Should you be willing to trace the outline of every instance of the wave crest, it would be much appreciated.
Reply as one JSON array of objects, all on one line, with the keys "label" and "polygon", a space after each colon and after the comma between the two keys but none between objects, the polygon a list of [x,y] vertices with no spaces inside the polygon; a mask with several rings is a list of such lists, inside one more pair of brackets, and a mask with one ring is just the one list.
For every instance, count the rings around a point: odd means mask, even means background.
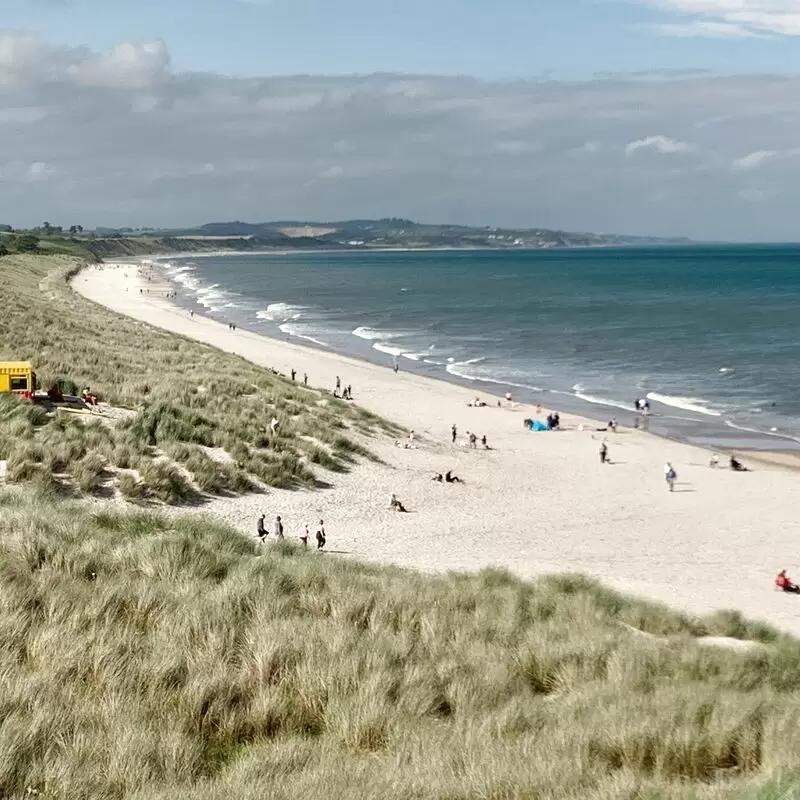
[{"label": "wave crest", "polygon": [[709,407],[708,401],[700,398],[673,396],[652,392],[646,394],[647,399],[657,403],[690,412],[715,417],[721,417],[723,413]]},{"label": "wave crest", "polygon": [[294,305],[281,302],[269,304],[265,310],[258,311],[256,315],[259,319],[275,322],[282,323],[290,321],[295,321],[302,317],[304,312],[308,310],[307,306]]}]

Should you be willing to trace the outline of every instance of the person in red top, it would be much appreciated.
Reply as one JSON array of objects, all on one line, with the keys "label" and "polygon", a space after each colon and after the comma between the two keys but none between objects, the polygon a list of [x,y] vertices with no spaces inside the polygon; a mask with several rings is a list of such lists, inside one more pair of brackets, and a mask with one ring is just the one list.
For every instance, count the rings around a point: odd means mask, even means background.
[{"label": "person in red top", "polygon": [[777,588],[784,592],[796,593],[800,593],[800,587],[793,583],[788,576],[785,569],[779,572],[776,578],[775,583]]}]

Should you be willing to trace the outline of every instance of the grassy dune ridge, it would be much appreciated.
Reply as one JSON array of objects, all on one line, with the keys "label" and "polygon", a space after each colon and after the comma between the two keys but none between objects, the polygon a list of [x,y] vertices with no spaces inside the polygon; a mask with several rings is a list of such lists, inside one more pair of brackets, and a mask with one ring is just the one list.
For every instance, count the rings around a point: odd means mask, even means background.
[{"label": "grassy dune ridge", "polygon": [[[8,480],[33,482],[44,489],[103,495],[119,489],[131,500],[151,499],[177,504],[195,498],[200,493],[241,493],[264,485],[285,488],[316,485],[321,471],[344,471],[357,456],[370,457],[365,438],[381,431],[392,431],[393,427],[354,405],[297,385],[237,357],[130,320],[83,299],[69,289],[66,279],[77,270],[77,263],[67,258],[12,256],[0,261],[4,303],[0,321],[0,358],[32,360],[43,387],[58,379],[67,392],[88,385],[115,406],[137,412],[112,424],[64,414],[55,417],[8,397],[0,398],[0,459],[8,459]],[[271,435],[268,424],[274,415],[282,422],[277,436]]]},{"label": "grassy dune ridge", "polygon": [[[495,569],[473,576],[432,577],[305,553],[288,546],[264,548],[201,517],[103,511],[8,488],[0,501],[0,797],[23,797],[29,788],[48,798],[331,798],[789,797],[753,788],[771,776],[780,787],[800,750],[800,643],[727,613],[696,621],[647,603],[628,601],[584,578],[558,575],[527,585]],[[764,650],[743,653],[696,645],[693,636],[706,633],[751,636],[766,643]],[[625,624],[655,635],[652,639],[633,634]]]}]

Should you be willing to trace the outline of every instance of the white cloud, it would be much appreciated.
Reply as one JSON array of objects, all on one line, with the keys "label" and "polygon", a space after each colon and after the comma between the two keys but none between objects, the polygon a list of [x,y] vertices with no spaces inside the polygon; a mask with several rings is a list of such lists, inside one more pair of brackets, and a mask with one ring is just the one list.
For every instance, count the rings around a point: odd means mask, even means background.
[{"label": "white cloud", "polygon": [[649,4],[690,18],[687,24],[676,23],[659,26],[662,32],[674,35],[690,35],[723,36],[739,38],[743,36],[768,34],[783,35],[800,35],[800,2],[796,0],[643,0]]},{"label": "white cloud", "polygon": [[0,164],[0,182],[7,185],[37,183],[48,180],[56,170],[52,166],[44,162],[36,161],[29,163],[19,159]]},{"label": "white cloud", "polygon": [[694,20],[684,23],[663,23],[654,26],[657,31],[663,34],[683,38],[712,38],[735,39],[762,38],[766,34],[761,34],[744,25],[725,22],[702,20]]},{"label": "white cloud", "polygon": [[35,32],[0,28],[0,86],[13,87],[45,83],[60,84],[69,83],[89,86],[124,87],[142,88],[157,83],[168,75],[170,55],[165,44],[162,40],[131,41],[118,43],[108,55],[87,52],[85,48],[70,48],[53,46]]},{"label": "white cloud", "polygon": [[746,237],[752,222],[753,172],[731,169],[734,162],[759,151],[773,151],[775,195],[758,195],[764,214],[752,234],[764,238],[796,238],[793,209],[800,200],[800,158],[788,158],[798,147],[800,76],[613,76],[577,82],[532,80],[484,81],[472,78],[403,75],[234,77],[174,72],[164,43],[121,43],[109,53],[55,46],[26,32],[0,31],[0,222],[22,225],[49,219],[56,224],[187,225],[222,219],[321,219],[374,216],[404,216],[423,220],[719,238]]},{"label": "white cloud", "polygon": [[109,55],[96,55],[68,66],[68,75],[81,84],[91,86],[125,86],[139,88],[151,86],[165,75],[169,67],[170,58],[165,43],[160,40],[124,42],[115,46]]},{"label": "white cloud", "polygon": [[342,177],[344,174],[344,169],[339,165],[334,165],[318,173],[319,177],[328,179]]},{"label": "white cloud", "polygon": [[696,148],[695,145],[668,137],[663,135],[655,135],[629,142],[625,148],[625,155],[630,156],[641,150],[647,150],[661,154],[684,154],[693,152]]},{"label": "white cloud", "polygon": [[776,156],[775,151],[765,150],[758,150],[735,160],[732,165],[735,170],[750,170],[755,169]]}]

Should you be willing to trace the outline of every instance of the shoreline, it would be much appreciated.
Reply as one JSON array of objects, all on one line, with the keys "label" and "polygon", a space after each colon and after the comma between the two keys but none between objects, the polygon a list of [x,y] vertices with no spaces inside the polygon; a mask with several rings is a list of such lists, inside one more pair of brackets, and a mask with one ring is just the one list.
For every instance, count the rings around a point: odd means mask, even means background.
[{"label": "shoreline", "polygon": [[[236,323],[236,331],[254,337],[262,338],[280,345],[324,356],[335,356],[345,362],[354,365],[362,365],[389,373],[394,372],[388,365],[360,358],[308,339],[298,342],[296,337],[287,334],[284,338],[256,331]],[[435,375],[425,375],[415,371],[402,368],[398,371],[407,376],[412,376],[425,382],[432,382],[451,389],[455,388],[472,393],[473,387],[466,378],[462,382]],[[603,424],[602,419],[568,412],[560,416],[573,422],[575,427],[581,425],[598,433],[602,430],[596,426]],[[156,268],[158,277],[163,281],[163,285],[174,288],[181,286],[163,272],[157,258],[130,263],[149,265],[150,269]],[[505,395],[484,387],[486,391],[478,392],[474,397],[479,398],[490,397],[493,402],[486,407],[495,407],[506,402]],[[193,317],[221,327],[227,324],[207,313],[208,309],[204,308],[201,312],[193,311]],[[154,297],[178,311],[190,311],[189,307],[182,304],[175,299]],[[536,405],[526,402],[513,401],[515,409],[524,409],[536,415]],[[679,438],[667,436],[640,429],[639,432],[679,443],[690,444]],[[619,423],[618,430],[634,432],[636,428]],[[542,405],[540,416],[556,409]],[[113,267],[120,262],[114,262],[106,265]]]},{"label": "shoreline", "polygon": [[[796,472],[781,465],[765,465],[746,475],[709,467],[706,449],[623,427],[617,434],[597,430],[593,420],[562,412],[564,431],[540,434],[523,430],[522,419],[531,415],[529,405],[466,407],[477,392],[451,383],[364,362],[334,352],[276,340],[190,313],[162,297],[142,296],[136,265],[85,268],[71,283],[73,290],[120,313],[288,374],[290,368],[309,373],[309,385],[332,389],[337,374],[352,387],[355,401],[362,407],[417,432],[412,449],[398,448],[389,440],[370,440],[369,446],[384,463],[360,462],[348,473],[332,476],[333,488],[317,492],[272,491],[265,495],[213,499],[203,510],[251,536],[258,512],[282,513],[293,538],[295,523],[325,518],[333,550],[364,560],[436,572],[507,568],[523,579],[559,572],[585,572],[617,590],[700,614],[731,608],[784,629],[800,634],[798,605],[773,589],[774,574],[785,567],[793,577],[800,569],[796,545],[800,530],[795,511]],[[491,451],[451,445],[450,425],[457,424],[460,444],[467,430],[487,435]],[[431,482],[432,473],[450,469],[467,482],[459,487]],[[679,485],[674,494],[665,490],[664,462],[675,464]],[[395,492],[412,513],[399,515],[388,510],[389,495]],[[606,440],[613,465],[599,465],[598,448]]]},{"label": "shoreline", "polygon": [[[796,464],[800,469],[800,440],[789,433],[744,427],[711,414],[698,418],[702,412],[692,412],[679,405],[674,406],[653,398],[654,412],[647,416],[640,416],[626,405],[617,401],[586,397],[578,393],[555,388],[536,389],[512,383],[462,376],[446,367],[446,373],[415,360],[404,361],[402,368],[405,372],[469,389],[479,394],[503,397],[507,391],[532,407],[536,402],[553,409],[558,409],[600,425],[616,416],[621,427],[640,428],[662,438],[683,442],[722,454],[743,453],[783,454],[783,464]],[[242,322],[233,314],[211,308],[191,295],[193,291],[167,272],[174,264],[162,263],[174,259],[192,259],[192,253],[183,255],[159,256],[144,262],[161,271],[163,279],[177,289],[176,305],[225,324],[232,322],[239,328],[280,342],[289,341],[314,350],[320,348],[369,364],[386,367],[387,358],[384,351],[377,355],[360,341],[361,350],[328,344],[308,336],[283,333],[278,324],[274,322],[275,331],[250,328],[251,320]],[[272,255],[295,255],[298,251],[284,252],[272,251]],[[408,252],[408,249],[395,248],[394,252]],[[203,255],[228,257],[225,253]],[[251,254],[243,251],[242,256]]]},{"label": "shoreline", "polygon": [[[713,447],[692,441],[679,435],[649,430],[649,423],[654,417],[639,417],[639,421],[647,419],[648,425],[638,428],[620,423],[619,430],[640,433],[660,439],[701,449],[710,455],[716,453],[728,457],[731,453],[745,454],[746,459],[771,468],[800,472],[800,449],[791,448],[774,450],[750,447],[746,445],[728,447],[722,446]],[[274,342],[314,353],[333,354],[345,360],[391,372],[391,368],[387,365],[348,354],[308,339],[298,343],[297,338],[289,335],[284,338],[253,330],[237,323],[236,330]],[[183,287],[163,271],[161,260],[173,258],[194,258],[195,254],[185,253],[168,256],[136,257],[106,263],[107,267],[124,266],[146,267],[155,273],[165,286],[171,287],[172,291]],[[447,386],[472,390],[473,384],[467,379],[458,380],[456,376],[443,377],[436,375],[427,375],[417,371],[405,369],[404,373]],[[572,412],[561,415],[600,434],[604,418],[599,415],[594,417]],[[506,396],[487,386],[485,381],[475,380],[485,388],[481,395],[503,402]],[[223,326],[223,322],[207,313],[208,309],[203,306],[203,311],[193,313],[197,318],[208,320],[211,324]],[[159,298],[177,310],[186,311],[199,304],[182,305],[177,299]],[[537,407],[527,402],[517,402],[516,405],[535,413]],[[202,257],[229,256],[225,251],[206,253]],[[757,431],[759,437],[768,438],[772,436],[783,439],[788,437]],[[544,395],[569,396],[555,390],[543,390]],[[542,410],[545,414],[556,408],[543,406]],[[272,252],[276,255],[285,254],[277,251],[265,251],[262,255]],[[237,252],[240,256],[252,255],[247,252]]]}]

